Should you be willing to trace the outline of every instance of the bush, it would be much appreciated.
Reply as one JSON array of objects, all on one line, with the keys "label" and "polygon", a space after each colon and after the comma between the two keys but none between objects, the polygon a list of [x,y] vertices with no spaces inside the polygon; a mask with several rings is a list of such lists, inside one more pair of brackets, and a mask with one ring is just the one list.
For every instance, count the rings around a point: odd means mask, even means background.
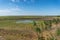
[{"label": "bush", "polygon": [[41,29],[37,27],[36,30],[36,32],[41,33]]},{"label": "bush", "polygon": [[53,19],[53,21],[52,22],[56,24],[58,24],[60,21],[60,19]]},{"label": "bush", "polygon": [[45,40],[44,37],[39,37],[38,40]]},{"label": "bush", "polygon": [[36,22],[34,21],[33,20],[33,25],[36,26]]},{"label": "bush", "polygon": [[57,36],[60,36],[60,29],[58,27],[57,32]]},{"label": "bush", "polygon": [[45,28],[46,30],[51,29],[52,25],[52,21],[50,20],[46,21],[44,21],[44,23],[46,27]]}]

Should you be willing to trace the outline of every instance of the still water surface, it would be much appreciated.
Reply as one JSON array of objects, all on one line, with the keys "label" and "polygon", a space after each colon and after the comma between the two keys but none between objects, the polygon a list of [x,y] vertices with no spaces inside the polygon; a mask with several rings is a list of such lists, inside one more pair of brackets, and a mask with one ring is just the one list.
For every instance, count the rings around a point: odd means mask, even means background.
[{"label": "still water surface", "polygon": [[33,20],[17,20],[16,23],[33,23]]}]

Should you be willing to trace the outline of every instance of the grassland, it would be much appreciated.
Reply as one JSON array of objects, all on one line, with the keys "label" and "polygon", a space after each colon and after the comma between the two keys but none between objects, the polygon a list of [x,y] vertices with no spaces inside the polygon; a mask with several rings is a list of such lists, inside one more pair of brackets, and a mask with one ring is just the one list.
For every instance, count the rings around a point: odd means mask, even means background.
[{"label": "grassland", "polygon": [[[58,16],[1,16],[0,19],[0,40],[60,40],[60,17]],[[34,22],[30,23],[17,23],[15,22],[19,20],[32,20]]]}]

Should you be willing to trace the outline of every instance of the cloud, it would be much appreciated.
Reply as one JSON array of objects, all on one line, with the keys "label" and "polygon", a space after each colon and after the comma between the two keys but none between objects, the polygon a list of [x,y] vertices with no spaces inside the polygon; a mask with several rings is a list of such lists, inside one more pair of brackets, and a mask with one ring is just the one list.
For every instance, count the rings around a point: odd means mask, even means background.
[{"label": "cloud", "polygon": [[12,0],[10,1],[15,2],[17,0]]},{"label": "cloud", "polygon": [[[23,1],[25,2],[30,1],[30,2],[34,2],[36,0],[22,0]],[[15,2],[20,2],[21,0],[12,0],[10,1]]]},{"label": "cloud", "polygon": [[18,11],[21,11],[21,9],[17,8],[12,8],[10,9],[4,9],[0,10],[0,12],[11,12],[16,11],[14,12]]},{"label": "cloud", "polygon": [[23,0],[25,2],[28,0]]},{"label": "cloud", "polygon": [[19,2],[21,0],[10,0],[13,2]]},{"label": "cloud", "polygon": [[[20,0],[10,0],[13,2],[18,2],[22,0]],[[28,0],[23,0],[25,2]]]},{"label": "cloud", "polygon": [[23,10],[17,7],[16,8],[12,8],[9,10],[14,11],[21,11]]},{"label": "cloud", "polygon": [[0,16],[3,15],[1,16],[8,15],[16,15],[20,12],[23,11],[19,8],[11,8],[9,9],[1,9],[0,12]]}]

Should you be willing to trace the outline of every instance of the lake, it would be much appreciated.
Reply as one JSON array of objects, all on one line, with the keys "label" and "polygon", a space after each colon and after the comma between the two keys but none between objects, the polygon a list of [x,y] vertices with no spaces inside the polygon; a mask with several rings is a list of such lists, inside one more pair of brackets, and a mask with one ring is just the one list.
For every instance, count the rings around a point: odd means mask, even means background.
[{"label": "lake", "polygon": [[17,20],[16,23],[33,23],[33,20]]}]

